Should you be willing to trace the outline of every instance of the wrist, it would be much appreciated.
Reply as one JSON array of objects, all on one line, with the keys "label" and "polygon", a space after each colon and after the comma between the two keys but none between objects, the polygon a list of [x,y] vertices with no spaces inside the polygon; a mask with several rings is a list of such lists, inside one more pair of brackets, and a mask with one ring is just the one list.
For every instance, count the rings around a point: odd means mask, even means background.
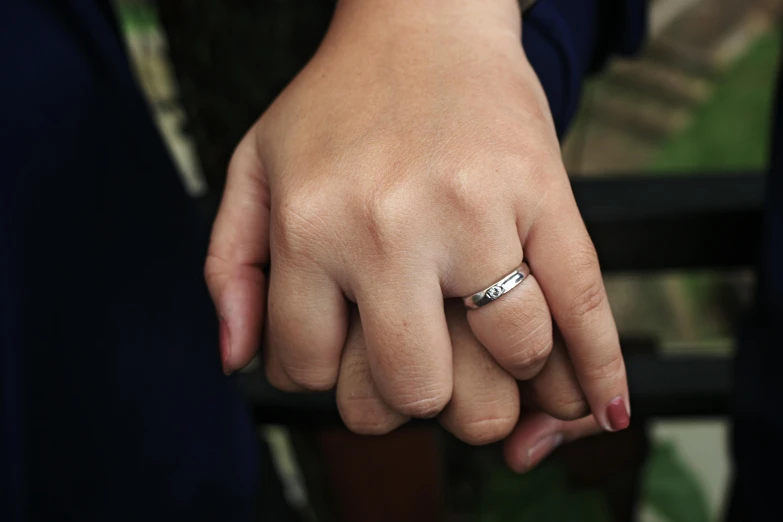
[{"label": "wrist", "polygon": [[428,0],[424,2],[417,0],[339,0],[327,39],[337,40],[367,37],[374,39],[417,37],[436,37],[442,34],[457,34],[466,42],[477,42],[506,39],[519,46],[521,38],[521,17],[518,0]]}]

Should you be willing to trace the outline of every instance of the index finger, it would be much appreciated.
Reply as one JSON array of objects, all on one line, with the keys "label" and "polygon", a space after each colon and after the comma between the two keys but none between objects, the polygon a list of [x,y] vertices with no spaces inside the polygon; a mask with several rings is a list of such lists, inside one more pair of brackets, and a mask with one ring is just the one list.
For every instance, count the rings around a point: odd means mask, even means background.
[{"label": "index finger", "polygon": [[527,260],[545,295],[553,316],[564,338],[581,387],[598,422],[609,432],[626,428],[631,420],[625,367],[620,348],[618,334],[605,291],[597,255],[577,208],[572,193],[565,179],[566,189],[549,192],[559,195],[543,205],[524,242]]},{"label": "index finger", "polygon": [[221,355],[224,371],[228,373],[243,367],[251,360],[259,345],[264,315],[266,291],[266,277],[263,269],[269,262],[269,197],[266,174],[258,154],[252,128],[238,145],[229,165],[226,184],[219,210],[213,226],[204,273],[206,282],[220,318],[221,342]]}]

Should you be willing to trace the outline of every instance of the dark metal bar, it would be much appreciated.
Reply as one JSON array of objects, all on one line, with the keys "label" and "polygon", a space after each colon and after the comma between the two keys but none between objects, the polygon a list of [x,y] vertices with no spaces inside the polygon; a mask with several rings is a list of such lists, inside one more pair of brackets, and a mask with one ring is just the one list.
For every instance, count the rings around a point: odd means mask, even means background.
[{"label": "dark metal bar", "polygon": [[691,174],[656,176],[628,176],[608,178],[573,178],[572,185],[581,212],[599,254],[603,269],[607,271],[625,271],[712,268],[735,268],[754,265],[760,246],[764,184],[763,176],[757,173]]},{"label": "dark metal bar", "polygon": [[[731,359],[722,357],[663,357],[659,354],[642,354],[628,353],[626,359],[631,397],[635,416],[700,416],[724,415],[728,413],[731,387]],[[340,423],[333,393],[293,394],[281,392],[271,387],[259,371],[239,375],[242,386],[251,401],[257,421],[264,423],[279,423],[303,426],[314,426]]]},{"label": "dark metal bar", "polygon": [[659,354],[626,355],[626,364],[634,415],[639,416],[704,416],[727,415],[730,410],[730,398],[732,387],[732,358],[713,356],[663,356]]}]

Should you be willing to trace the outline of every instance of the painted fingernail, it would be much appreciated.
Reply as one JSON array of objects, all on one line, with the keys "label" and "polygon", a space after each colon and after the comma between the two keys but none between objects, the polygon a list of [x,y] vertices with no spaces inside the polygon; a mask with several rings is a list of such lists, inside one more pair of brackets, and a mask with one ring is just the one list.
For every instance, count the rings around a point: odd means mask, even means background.
[{"label": "painted fingernail", "polygon": [[555,433],[541,438],[527,450],[527,460],[525,468],[523,471],[528,471],[534,467],[539,463],[553,451],[562,444],[563,439],[563,435],[559,433]]},{"label": "painted fingernail", "polygon": [[223,371],[227,376],[231,374],[231,371],[229,367],[229,363],[231,351],[230,342],[230,332],[226,321],[221,316],[219,323],[220,349],[222,366],[223,366]]},{"label": "painted fingernail", "polygon": [[626,402],[622,396],[618,396],[609,403],[606,410],[609,431],[617,431],[625,429],[630,425],[630,417],[628,408]]}]

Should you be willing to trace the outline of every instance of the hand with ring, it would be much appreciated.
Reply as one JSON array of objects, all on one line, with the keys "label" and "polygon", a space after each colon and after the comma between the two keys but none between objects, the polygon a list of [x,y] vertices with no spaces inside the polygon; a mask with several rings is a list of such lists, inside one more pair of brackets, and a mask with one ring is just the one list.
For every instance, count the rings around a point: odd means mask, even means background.
[{"label": "hand with ring", "polygon": [[213,232],[205,274],[221,320],[221,352],[227,372],[244,366],[263,342],[269,380],[280,389],[324,390],[336,387],[346,423],[359,425],[345,405],[359,403],[381,405],[391,427],[409,417],[436,417],[452,430],[478,442],[486,439],[462,431],[468,406],[481,413],[484,426],[502,425],[506,435],[520,414],[516,380],[524,381],[522,399],[559,419],[574,419],[592,413],[589,422],[609,431],[626,427],[630,414],[625,369],[595,250],[579,215],[562,162],[546,98],[521,46],[519,9],[516,0],[437,0],[425,3],[378,0],[341,0],[321,49],[239,143],[229,167],[226,189]]}]

